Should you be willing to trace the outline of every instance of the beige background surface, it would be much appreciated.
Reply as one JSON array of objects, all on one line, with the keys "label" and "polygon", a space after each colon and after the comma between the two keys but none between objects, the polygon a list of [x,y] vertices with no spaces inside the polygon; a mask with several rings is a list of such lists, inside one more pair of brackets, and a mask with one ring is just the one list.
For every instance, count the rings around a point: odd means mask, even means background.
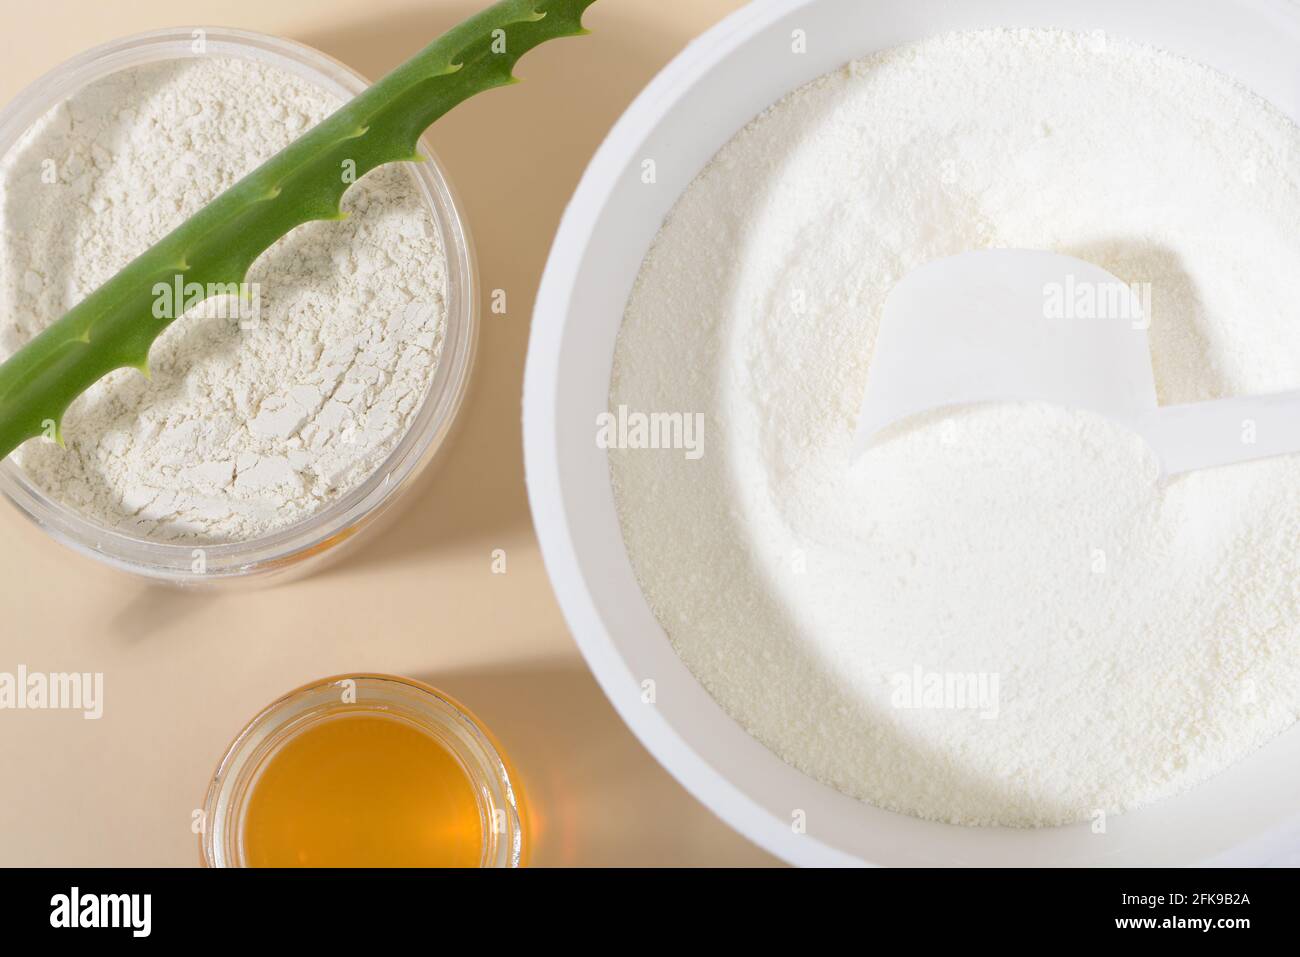
[{"label": "beige background surface", "polygon": [[[0,711],[0,865],[190,865],[198,858],[190,823],[216,761],[247,718],[280,694],[320,676],[349,671],[392,672],[426,679],[466,701],[494,728],[521,769],[536,822],[534,862],[561,865],[758,864],[772,861],[699,806],[647,754],[618,720],[581,661],[554,602],[536,547],[524,491],[519,419],[521,380],[533,297],[558,218],[589,157],[613,121],[652,75],[696,35],[741,4],[738,0],[603,0],[587,14],[593,37],[548,45],[521,62],[522,85],[476,98],[439,123],[431,136],[465,203],[477,241],[483,288],[508,290],[508,316],[485,316],[476,378],[453,449],[432,481],[423,484],[394,527],[319,576],[274,589],[194,595],[147,588],[49,542],[5,503],[0,509],[0,671],[103,671],[106,714],[97,723],[67,712]],[[46,0],[7,6],[0,64],[0,97],[7,100],[32,79],[85,48],[127,33],[168,26],[206,23],[252,29],[304,40],[375,78],[481,5],[477,0]],[[507,550],[509,574],[491,575],[491,552]]]}]

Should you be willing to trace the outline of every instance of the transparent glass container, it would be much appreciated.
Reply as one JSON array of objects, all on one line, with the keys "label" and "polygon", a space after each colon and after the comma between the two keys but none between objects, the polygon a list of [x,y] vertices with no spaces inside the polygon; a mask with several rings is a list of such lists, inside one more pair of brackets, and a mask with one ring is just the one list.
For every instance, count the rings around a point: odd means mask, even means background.
[{"label": "transparent glass container", "polygon": [[515,868],[525,864],[525,822],[517,778],[489,731],[466,707],[430,686],[405,678],[370,673],[332,677],[291,692],[264,709],[239,734],[217,767],[205,800],[200,840],[201,862],[208,867],[242,867],[246,865],[243,831],[248,802],[262,769],[278,749],[307,727],[347,714],[381,714],[403,721],[431,736],[455,757],[476,795],[481,826],[482,868]]},{"label": "transparent glass container", "polygon": [[[447,265],[447,312],[442,355],[410,428],[381,466],[363,483],[309,518],[264,537],[243,542],[203,545],[157,543],[94,523],[76,511],[46,496],[9,458],[0,463],[0,492],[47,534],[64,545],[115,568],[159,582],[186,586],[278,578],[313,570],[371,525],[428,466],[448,439],[469,384],[478,332],[478,299],[476,265],[465,219],[446,175],[426,141],[420,147],[430,162],[407,165],[439,228]],[[84,86],[119,71],[166,60],[199,56],[233,57],[265,63],[297,75],[346,100],[367,89],[368,82],[352,70],[313,48],[289,40],[227,28],[174,28],[130,36],[84,52],[34,82],[0,112],[0,156],[6,155],[37,119]]]}]

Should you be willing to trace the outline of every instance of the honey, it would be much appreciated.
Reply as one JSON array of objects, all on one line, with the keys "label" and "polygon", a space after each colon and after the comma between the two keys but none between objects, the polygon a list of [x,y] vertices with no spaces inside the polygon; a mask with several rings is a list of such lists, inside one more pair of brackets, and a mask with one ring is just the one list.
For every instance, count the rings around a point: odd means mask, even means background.
[{"label": "honey", "polygon": [[265,760],[248,797],[242,833],[245,863],[257,867],[478,867],[482,859],[484,823],[474,785],[456,756],[426,730],[380,712],[346,712],[315,722],[292,736]]},{"label": "honey", "polygon": [[527,859],[527,831],[522,790],[510,762],[491,733],[465,705],[423,682],[393,675],[353,674],[325,678],[281,696],[252,718],[231,744],[215,770],[198,821],[200,860],[210,867],[521,867]]}]

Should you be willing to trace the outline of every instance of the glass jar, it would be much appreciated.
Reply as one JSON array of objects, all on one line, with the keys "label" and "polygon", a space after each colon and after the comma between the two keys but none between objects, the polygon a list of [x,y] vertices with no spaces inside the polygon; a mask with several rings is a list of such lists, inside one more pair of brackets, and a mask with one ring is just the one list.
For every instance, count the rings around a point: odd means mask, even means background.
[{"label": "glass jar", "polygon": [[[379,468],[361,484],[314,515],[274,533],[247,541],[200,546],[154,542],[97,524],[39,490],[10,458],[0,462],[0,491],[50,537],[105,564],[156,581],[179,585],[200,585],[251,579],[281,578],[314,570],[372,523],[428,467],[447,440],[468,387],[478,330],[478,299],[476,266],[465,220],[444,171],[425,141],[420,148],[430,161],[407,165],[439,229],[447,262],[446,317],[442,355],[409,430]],[[346,101],[369,86],[363,77],[319,51],[295,42],[242,30],[173,28],[130,36],[84,52],[34,82],[0,112],[0,157],[8,153],[36,120],[83,87],[119,71],[166,60],[199,56],[225,56],[265,63],[301,77]],[[201,36],[202,53],[194,49]]]},{"label": "glass jar", "polygon": [[525,821],[516,777],[489,731],[465,706],[428,685],[404,678],[370,673],[332,677],[291,692],[267,707],[242,730],[223,757],[211,781],[203,809],[203,828],[200,838],[202,864],[212,867],[247,867],[244,830],[250,797],[261,773],[278,750],[304,730],[331,719],[349,715],[384,715],[427,734],[452,755],[475,794],[481,827],[481,867],[520,867],[525,861]]}]

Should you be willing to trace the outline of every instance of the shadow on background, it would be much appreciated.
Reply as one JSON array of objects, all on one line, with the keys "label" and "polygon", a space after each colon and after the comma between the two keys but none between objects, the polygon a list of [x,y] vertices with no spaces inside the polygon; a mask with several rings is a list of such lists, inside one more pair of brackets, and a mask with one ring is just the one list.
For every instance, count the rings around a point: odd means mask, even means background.
[{"label": "shadow on background", "polygon": [[[433,478],[403,503],[401,521],[361,549],[357,560],[381,566],[450,545],[485,539],[499,542],[531,531],[522,463],[520,407],[529,324],[537,287],[562,210],[594,151],[612,124],[654,73],[691,38],[666,31],[668,22],[638,20],[635,12],[608,1],[588,11],[586,20],[591,36],[556,40],[525,55],[516,71],[522,84],[481,94],[438,121],[428,135],[463,203],[478,253],[483,313],[477,367],[458,433]],[[413,5],[409,13],[376,20],[362,18],[345,30],[297,36],[372,78],[381,76],[442,32],[483,7],[477,0]],[[493,315],[487,308],[494,289],[505,291],[506,315]]]},{"label": "shadow on background", "polygon": [[530,816],[531,864],[541,866],[618,866],[633,863],[644,866],[752,866],[776,864],[776,860],[724,826],[656,763],[625,727],[586,668],[544,662],[527,666],[418,676],[423,680],[468,703],[499,739],[523,781]]}]

